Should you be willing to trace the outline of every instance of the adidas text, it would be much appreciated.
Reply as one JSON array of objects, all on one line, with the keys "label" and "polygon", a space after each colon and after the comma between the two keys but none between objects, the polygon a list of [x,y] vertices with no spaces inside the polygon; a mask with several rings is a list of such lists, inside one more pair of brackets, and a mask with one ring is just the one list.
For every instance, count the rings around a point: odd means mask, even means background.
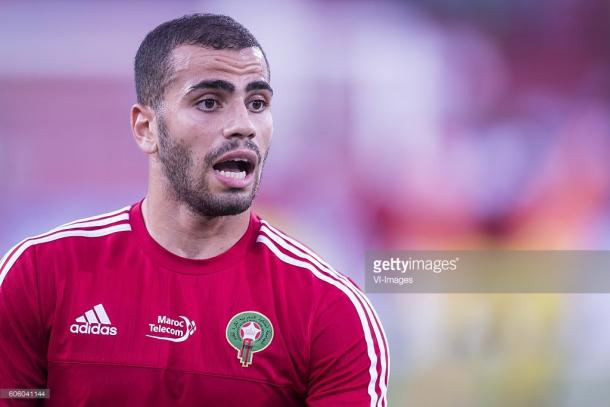
[{"label": "adidas text", "polygon": [[87,334],[104,335],[110,335],[112,336],[117,335],[117,328],[115,327],[104,326],[99,324],[83,324],[85,325],[72,324],[70,327],[70,332],[73,333]]}]

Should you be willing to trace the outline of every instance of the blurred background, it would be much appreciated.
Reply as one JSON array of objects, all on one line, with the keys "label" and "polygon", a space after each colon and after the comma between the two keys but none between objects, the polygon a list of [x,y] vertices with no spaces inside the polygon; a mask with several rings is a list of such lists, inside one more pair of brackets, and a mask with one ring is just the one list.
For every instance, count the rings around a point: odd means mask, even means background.
[{"label": "blurred background", "polygon": [[[367,249],[565,249],[606,250],[610,244],[610,5],[607,0],[535,0],[289,1],[232,2],[228,1],[0,1],[0,5],[0,252],[5,252],[25,236],[41,233],[60,223],[119,208],[139,200],[146,194],[146,159],[131,139],[128,111],[135,98],[132,65],[137,47],[148,31],[163,21],[191,12],[227,13],[248,27],[261,42],[271,63],[275,136],[255,211],[310,246],[340,270],[362,284]],[[603,406],[610,400],[610,303],[609,294],[378,294],[370,296],[386,329],[391,351],[390,406]]]}]

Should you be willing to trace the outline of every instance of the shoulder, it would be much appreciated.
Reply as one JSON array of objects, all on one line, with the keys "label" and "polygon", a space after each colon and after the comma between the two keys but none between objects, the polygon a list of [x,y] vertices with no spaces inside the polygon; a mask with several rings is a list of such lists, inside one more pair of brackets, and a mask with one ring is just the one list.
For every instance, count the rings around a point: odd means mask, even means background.
[{"label": "shoulder", "polygon": [[369,300],[354,281],[344,274],[338,271],[314,251],[296,239],[278,229],[265,220],[261,219],[259,232],[256,241],[268,251],[271,261],[283,276],[291,276],[289,289],[295,289],[299,291],[300,296],[307,296],[310,302],[317,303],[318,310],[325,309],[324,304],[341,304],[343,309],[363,319],[366,314],[374,312]]},{"label": "shoulder", "polygon": [[59,226],[41,234],[25,238],[6,253],[0,261],[0,286],[6,276],[14,266],[20,262],[34,264],[34,253],[37,249],[48,248],[60,248],[65,247],[66,242],[75,237],[94,238],[109,236],[116,233],[131,230],[131,226],[129,220],[131,205],[123,208],[110,212],[72,221]]},{"label": "shoulder", "polygon": [[345,275],[336,270],[324,259],[313,250],[301,242],[275,227],[266,220],[260,219],[260,226],[256,240],[257,244],[262,245],[269,253],[272,260],[281,268],[288,272],[301,275],[311,279],[318,285],[332,291],[342,292],[347,289],[359,289],[354,282]]},{"label": "shoulder", "polygon": [[[315,311],[311,313],[310,338],[310,346],[313,380],[329,381],[329,388],[334,388],[332,377],[338,380],[348,376],[363,383],[364,393],[373,400],[384,399],[389,372],[389,352],[382,324],[371,302],[353,281],[335,269],[310,248],[264,221],[262,219],[257,242],[265,246],[277,261],[287,264],[285,274],[300,274],[312,280],[312,286],[317,289],[308,291],[308,284],[301,284],[298,288],[300,296],[315,304]],[[339,372],[337,377],[325,373],[333,370]],[[333,367],[325,366],[326,361],[333,361]],[[319,384],[316,388],[324,388],[323,384]],[[328,380],[319,378],[328,375]],[[344,367],[337,370],[338,365]]]}]

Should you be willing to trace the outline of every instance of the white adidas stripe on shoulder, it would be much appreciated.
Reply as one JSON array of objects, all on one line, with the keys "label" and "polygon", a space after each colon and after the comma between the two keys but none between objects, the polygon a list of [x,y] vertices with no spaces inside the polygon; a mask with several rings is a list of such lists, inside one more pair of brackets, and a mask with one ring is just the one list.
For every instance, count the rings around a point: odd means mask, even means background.
[{"label": "white adidas stripe on shoulder", "polygon": [[366,295],[345,276],[337,271],[331,266],[325,262],[314,252],[296,240],[288,236],[265,221],[261,220],[263,225],[260,230],[265,233],[286,250],[310,262],[319,269],[327,273],[344,282],[358,297],[365,306],[366,311],[376,336],[377,341],[380,349],[381,359],[380,386],[382,397],[379,401],[379,405],[384,405],[388,402],[385,399],[387,391],[387,385],[389,378],[390,361],[389,354],[389,349],[387,346],[387,336],[380,321],[379,317]]},{"label": "white adidas stripe on shoulder", "polygon": [[62,227],[88,221],[93,221],[114,216],[120,214],[125,213],[128,215],[129,210],[131,209],[131,206],[126,206],[126,207],[110,212],[103,214],[101,214],[90,217],[77,220],[62,225],[59,227]]},{"label": "white adidas stripe on shoulder", "polygon": [[[131,207],[127,207],[122,209],[105,214],[95,216],[74,221],[74,222],[67,223],[36,236],[26,238],[10,249],[0,261],[0,271],[6,259],[15,249],[26,241],[43,237],[64,230],[81,228],[105,226],[117,222],[129,219],[129,213],[124,211],[128,211]],[[115,214],[119,215],[113,216]]]},{"label": "white adidas stripe on shoulder", "polygon": [[363,327],[367,349],[367,353],[371,364],[369,368],[369,374],[371,379],[367,388],[368,393],[371,399],[371,406],[375,407],[379,397],[376,391],[375,387],[377,379],[377,357],[368,323],[361,305],[352,292],[344,285],[322,273],[309,263],[287,255],[280,251],[276,245],[265,235],[258,235],[257,242],[263,243],[281,260],[286,263],[310,270],[317,278],[334,286],[347,295],[354,305]]},{"label": "white adidas stripe on shoulder", "polygon": [[[378,316],[368,298],[345,276],[339,273],[326,263],[315,253],[297,241],[284,234],[270,225],[269,223],[263,221],[262,231],[278,244],[286,250],[299,257],[308,261],[321,271],[325,272],[344,283],[357,297],[363,305],[374,332],[376,341],[380,350],[380,368],[379,383],[381,396],[379,400],[380,405],[385,404],[385,398],[387,391],[387,381],[389,377],[389,351],[387,348],[386,336]],[[292,245],[288,244],[289,241]]]},{"label": "white adidas stripe on shoulder", "polygon": [[[371,378],[368,388],[368,392],[371,398],[371,406],[384,405],[387,391],[387,364],[386,359],[388,354],[385,339],[385,333],[372,306],[366,297],[351,281],[324,262],[314,253],[303,245],[274,228],[263,220],[263,225],[260,230],[265,234],[260,234],[257,240],[266,245],[281,261],[310,270],[316,277],[334,286],[347,295],[354,305],[361,322],[367,346],[367,351],[371,364],[369,372]],[[369,326],[369,320],[374,332],[375,340],[380,350],[380,373],[377,372],[377,356],[374,346],[373,338]],[[285,255],[276,245],[280,246],[290,252],[292,256]],[[378,395],[376,387],[378,377],[380,390]]]},{"label": "white adidas stripe on shoulder", "polygon": [[24,251],[30,247],[35,245],[52,241],[67,237],[71,237],[75,236],[82,237],[87,237],[91,238],[105,236],[118,232],[125,231],[131,231],[131,226],[125,223],[104,228],[91,230],[82,230],[74,229],[57,232],[43,237],[26,240],[22,243],[14,247],[5,255],[0,263],[0,286],[11,268]]},{"label": "white adidas stripe on shoulder", "polygon": [[95,227],[99,227],[109,225],[116,222],[125,221],[129,220],[129,212],[125,212],[119,214],[115,216],[103,218],[95,220],[90,220],[86,221],[84,220],[73,222],[60,226],[49,231],[43,235],[48,235],[62,230],[77,229]]},{"label": "white adidas stripe on shoulder", "polygon": [[[36,236],[26,238],[13,247],[4,255],[0,261],[0,286],[8,272],[17,260],[26,249],[34,245],[48,242],[66,237],[76,236],[91,237],[99,237],[122,231],[131,231],[131,227],[129,223],[121,223],[108,227],[102,227],[115,223],[129,220],[129,213],[127,211],[131,208],[127,207],[122,209],[104,214],[82,219],[68,223]],[[82,229],[92,227],[97,227],[100,229],[86,230]]]}]

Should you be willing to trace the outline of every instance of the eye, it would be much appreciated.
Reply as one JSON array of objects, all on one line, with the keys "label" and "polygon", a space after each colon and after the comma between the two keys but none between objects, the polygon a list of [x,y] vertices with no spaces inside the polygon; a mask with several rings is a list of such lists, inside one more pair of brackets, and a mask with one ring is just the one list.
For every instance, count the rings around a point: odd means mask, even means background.
[{"label": "eye", "polygon": [[260,99],[250,101],[247,105],[249,110],[256,113],[258,112],[262,112],[268,105],[269,104],[265,101]]},{"label": "eye", "polygon": [[207,111],[208,112],[216,110],[219,106],[219,102],[216,100],[211,98],[208,98],[201,100],[196,104],[197,108],[203,111]]}]

